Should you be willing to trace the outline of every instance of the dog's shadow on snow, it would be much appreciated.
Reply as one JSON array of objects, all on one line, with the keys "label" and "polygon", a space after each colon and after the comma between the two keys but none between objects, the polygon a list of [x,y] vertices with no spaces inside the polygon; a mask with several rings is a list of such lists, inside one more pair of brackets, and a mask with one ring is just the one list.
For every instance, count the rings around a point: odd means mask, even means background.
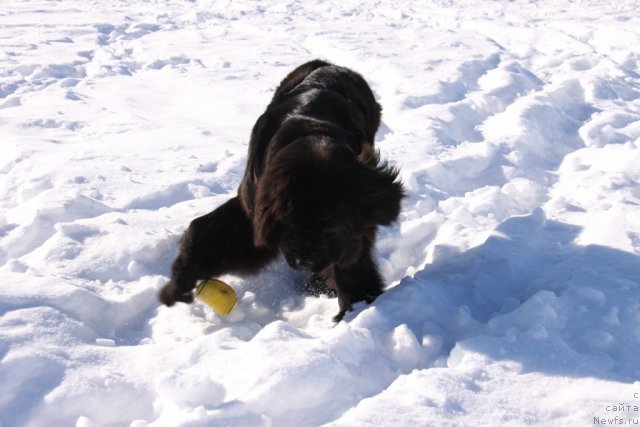
[{"label": "dog's shadow on snow", "polygon": [[[418,338],[425,337],[442,344],[436,356],[450,366],[465,362],[465,355],[475,353],[493,360],[510,360],[520,365],[523,372],[535,371],[570,377],[587,376],[632,383],[640,376],[640,256],[610,247],[592,245],[582,246],[574,243],[581,231],[580,227],[546,219],[541,209],[528,216],[510,218],[501,224],[493,235],[478,247],[436,261],[411,277],[407,277],[377,300],[374,307],[392,328],[405,322]],[[366,309],[351,320],[366,319]]]}]

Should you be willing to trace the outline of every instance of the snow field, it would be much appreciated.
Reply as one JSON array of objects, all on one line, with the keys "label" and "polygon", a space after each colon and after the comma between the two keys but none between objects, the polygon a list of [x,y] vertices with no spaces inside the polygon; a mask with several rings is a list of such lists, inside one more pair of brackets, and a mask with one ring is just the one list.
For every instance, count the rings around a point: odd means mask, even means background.
[{"label": "snow field", "polygon": [[[227,2],[164,0],[144,2],[29,1],[4,3],[0,8],[0,418],[1,427],[67,425],[102,426],[531,425],[594,425],[618,416],[631,422],[638,419],[640,316],[640,120],[640,25],[635,2],[411,2]],[[281,78],[295,65],[319,56],[364,74],[385,109],[377,143],[385,158],[400,167],[408,194],[399,223],[379,231],[378,257],[389,290],[369,307],[361,303],[338,326],[330,323],[338,303],[328,298],[302,295],[299,276],[280,261],[255,278],[223,277],[239,295],[238,309],[224,320],[200,304],[160,307],[154,296],[166,281],[181,233],[190,220],[218,206],[234,194],[243,173],[249,132]]]}]

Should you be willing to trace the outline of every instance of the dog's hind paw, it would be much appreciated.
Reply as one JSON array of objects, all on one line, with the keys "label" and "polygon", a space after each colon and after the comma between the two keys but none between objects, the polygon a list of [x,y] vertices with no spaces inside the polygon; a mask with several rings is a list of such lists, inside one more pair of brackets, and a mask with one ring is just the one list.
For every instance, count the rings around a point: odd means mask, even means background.
[{"label": "dog's hind paw", "polygon": [[347,308],[349,309],[342,310],[336,315],[331,319],[336,323],[339,323],[344,317],[347,311],[351,311],[351,307]]}]

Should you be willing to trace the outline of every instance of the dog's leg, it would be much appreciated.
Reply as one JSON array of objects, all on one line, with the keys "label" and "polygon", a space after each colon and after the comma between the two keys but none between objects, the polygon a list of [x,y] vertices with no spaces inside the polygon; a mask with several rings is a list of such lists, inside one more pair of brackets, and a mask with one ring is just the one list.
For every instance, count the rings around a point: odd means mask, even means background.
[{"label": "dog's leg", "polygon": [[167,306],[173,305],[176,301],[193,302],[192,290],[198,280],[230,273],[243,275],[256,273],[266,264],[275,258],[275,252],[265,248],[256,248],[253,243],[253,231],[251,222],[242,209],[238,196],[234,197],[210,213],[192,221],[182,238],[178,258],[173,262],[171,279],[160,292],[159,299]]},{"label": "dog's leg", "polygon": [[335,266],[333,270],[333,277],[329,277],[327,281],[327,287],[334,287],[337,293],[340,311],[333,320],[338,323],[344,316],[347,311],[351,309],[352,304],[359,301],[373,302],[379,295],[383,293],[383,281],[378,269],[375,261],[371,242],[366,241],[359,259],[354,265],[347,268],[343,268]]}]

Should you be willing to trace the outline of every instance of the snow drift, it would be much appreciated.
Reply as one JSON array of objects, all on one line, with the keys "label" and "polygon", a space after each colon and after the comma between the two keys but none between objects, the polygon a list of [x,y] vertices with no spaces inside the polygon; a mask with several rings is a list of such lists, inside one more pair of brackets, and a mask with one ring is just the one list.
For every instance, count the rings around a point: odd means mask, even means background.
[{"label": "snow drift", "polygon": [[[301,3],[173,1],[93,3],[28,1],[3,3],[0,7],[0,418],[1,427],[66,425],[87,426],[562,425],[637,424],[640,389],[640,24],[635,2],[463,2],[341,2]],[[372,306],[360,304],[337,326],[330,321],[336,303],[328,298],[304,296],[297,285],[301,278],[281,261],[254,278],[225,277],[239,295],[238,308],[225,319],[200,304],[160,307],[154,296],[166,280],[180,235],[190,220],[220,205],[235,193],[245,165],[248,132],[283,76],[295,66],[316,56],[353,68],[365,76],[385,110],[377,142],[385,158],[400,168],[408,194],[399,223],[381,230],[377,252],[389,289]]]}]

